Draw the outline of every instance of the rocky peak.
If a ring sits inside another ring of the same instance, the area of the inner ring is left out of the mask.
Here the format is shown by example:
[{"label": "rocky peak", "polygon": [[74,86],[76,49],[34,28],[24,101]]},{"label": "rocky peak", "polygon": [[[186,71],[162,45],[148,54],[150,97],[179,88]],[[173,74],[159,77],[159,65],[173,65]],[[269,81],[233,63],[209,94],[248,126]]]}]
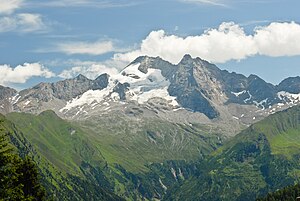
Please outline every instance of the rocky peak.
[{"label": "rocky peak", "polygon": [[190,64],[195,61],[194,60],[191,56],[192,55],[187,54],[186,53],[178,64],[179,64],[183,65]]},{"label": "rocky peak", "polygon": [[95,90],[101,90],[107,87],[109,82],[109,77],[110,77],[107,73],[103,73],[105,74],[102,74],[96,78],[93,82],[92,89]]},{"label": "rocky peak", "polygon": [[[99,75],[95,80],[91,80],[81,74],[72,79],[68,79],[53,83],[41,83],[32,88],[21,91],[17,98],[18,102],[12,105],[24,112],[26,108],[40,107],[34,111],[40,111],[58,104],[58,111],[68,102],[76,101],[76,97],[88,100],[94,99],[97,104],[103,101],[112,100],[112,95],[116,97],[114,104],[119,100],[130,103],[146,104],[150,105],[148,101],[157,98],[168,100],[169,110],[180,107],[190,111],[202,113],[211,119],[221,116],[224,109],[228,104],[235,105],[256,105],[263,109],[268,108],[276,103],[285,103],[283,98],[278,97],[278,91],[285,91],[291,93],[300,93],[300,77],[290,78],[283,81],[277,86],[268,83],[256,75],[250,75],[248,78],[243,75],[229,72],[225,70],[220,70],[217,66],[199,58],[193,58],[187,53],[178,64],[174,65],[158,57],[141,56],[136,59],[130,64],[117,76],[110,77],[108,74]],[[5,94],[15,94],[15,91],[3,92],[5,89],[0,87],[0,98],[6,96]],[[86,94],[93,94],[92,98]]]},{"label": "rocky peak", "polygon": [[17,93],[18,92],[14,89],[7,87],[1,86],[0,84],[0,113],[4,114],[8,113],[12,111],[12,108],[11,101],[16,101],[11,97],[14,97]]},{"label": "rocky peak", "polygon": [[213,88],[219,88],[218,84],[213,84],[208,86],[208,82],[216,80],[211,79],[209,70],[205,68],[207,64],[200,59],[193,59],[190,55],[186,54],[177,66],[177,70],[172,77],[170,86],[168,90],[171,95],[177,97],[177,101],[184,107],[195,112],[199,112],[204,113],[207,117],[211,119],[215,118],[220,115],[211,102],[213,94],[216,90]]},{"label": "rocky peak", "polygon": [[140,65],[138,68],[138,70],[146,74],[148,72],[148,68],[151,68],[152,64],[152,63],[155,59],[159,59],[159,57],[155,58],[147,56],[140,56],[138,57],[132,62],[127,66],[126,67],[137,64],[139,63]]},{"label": "rocky peak", "polygon": [[[75,80],[80,81],[84,81],[82,82],[86,81],[89,81],[89,79],[83,75],[81,74],[80,74],[75,78]],[[72,79],[71,78],[71,80],[72,80]],[[73,79],[73,80],[74,80],[74,79]]]},{"label": "rocky peak", "polygon": [[298,76],[296,77],[291,77],[284,80],[278,85],[276,87],[278,92],[283,91],[284,91],[294,94],[299,94],[300,92],[300,77]]},{"label": "rocky peak", "polygon": [[17,92],[16,90],[11,88],[2,86],[0,84],[0,99],[5,99],[10,97],[16,94]]}]

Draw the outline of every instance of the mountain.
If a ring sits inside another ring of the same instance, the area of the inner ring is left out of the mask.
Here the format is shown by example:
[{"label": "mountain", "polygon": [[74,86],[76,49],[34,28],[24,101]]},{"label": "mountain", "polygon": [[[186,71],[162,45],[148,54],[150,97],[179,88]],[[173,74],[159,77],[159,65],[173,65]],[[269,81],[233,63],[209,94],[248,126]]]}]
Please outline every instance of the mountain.
[{"label": "mountain", "polygon": [[[102,197],[116,199],[124,198],[131,200],[176,200],[180,199],[229,200],[230,195],[233,200],[252,200],[256,197],[294,182],[299,169],[295,160],[298,153],[295,131],[290,130],[293,112],[284,117],[285,109],[298,105],[300,100],[300,77],[288,78],[276,86],[266,82],[255,75],[246,76],[222,70],[215,65],[201,59],[185,55],[177,65],[172,64],[159,58],[143,56],[136,59],[117,74],[113,75],[103,74],[92,80],[82,75],[54,83],[41,83],[34,87],[18,92],[10,88],[0,87],[0,110],[12,124],[12,141],[22,155],[31,154],[38,165],[49,193],[63,200],[85,200],[89,197],[96,200]],[[287,128],[289,137],[286,137],[280,127]],[[299,111],[294,107],[291,111]],[[273,168],[281,170],[276,172]]]},{"label": "mountain", "polygon": [[13,105],[17,100],[13,98],[17,93],[17,91],[11,88],[7,87],[0,86],[0,113],[5,114],[13,110],[12,107]]},{"label": "mountain", "polygon": [[266,82],[257,76],[251,74],[249,77],[219,69],[217,66],[199,58],[193,58],[189,55],[185,55],[177,65],[172,64],[159,58],[143,56],[139,57],[115,75],[102,74],[93,81],[82,75],[54,83],[41,83],[31,88],[19,92],[4,87],[0,88],[0,108],[2,113],[23,112],[37,114],[50,109],[56,112],[60,117],[73,121],[82,121],[103,115],[122,115],[126,120],[153,119],[161,120],[173,123],[198,124],[203,124],[220,129],[226,138],[234,135],[251,124],[260,120],[269,115],[299,103],[300,82],[299,77],[288,78],[276,86]]},{"label": "mountain", "polygon": [[[32,88],[23,90],[16,94],[16,91],[10,91],[5,87],[0,88],[0,93],[4,95],[0,97],[1,101],[5,99],[10,100],[10,107],[2,112],[6,113],[16,111],[35,113],[39,113],[45,110],[50,109],[55,110],[61,117],[72,119],[76,113],[76,118],[84,118],[91,115],[91,110],[97,110],[99,114],[107,109],[108,104],[117,104],[123,108],[128,104],[133,103],[138,106],[145,106],[151,111],[157,112],[153,106],[166,113],[175,111],[179,113],[184,112],[204,114],[202,119],[215,120],[225,119],[229,116],[234,116],[241,123],[248,124],[253,122],[253,118],[260,119],[282,107],[282,104],[300,101],[298,96],[300,89],[299,83],[300,81],[299,77],[286,79],[276,86],[266,82],[257,76],[253,75],[246,77],[242,75],[221,70],[216,66],[199,58],[194,59],[189,55],[185,55],[181,61],[176,65],[174,65],[157,57],[156,58],[144,56],[138,58],[126,67],[117,75],[113,75],[103,74],[94,80],[91,80],[82,75],[78,75],[76,78],[60,81],[56,83],[41,83]],[[265,111],[254,112],[256,106]],[[248,114],[243,114],[245,109]],[[167,115],[171,119],[173,115]]]},{"label": "mountain", "polygon": [[299,94],[300,92],[300,77],[298,76],[296,77],[291,77],[284,80],[277,86],[278,90],[279,91],[283,91],[293,94]]},{"label": "mountain", "polygon": [[[150,200],[154,199],[171,200],[254,200],[280,188],[290,185],[299,180],[299,173],[300,167],[298,161],[300,152],[298,147],[300,139],[298,135],[300,128],[300,106],[296,106],[289,109],[271,115],[265,119],[252,125],[228,141],[222,146],[216,150],[208,150],[204,156],[193,160],[177,160],[174,156],[164,155],[164,151],[152,141],[156,140],[159,144],[159,137],[156,132],[145,132],[149,137],[149,142],[153,149],[145,143],[140,142],[128,147],[125,144],[138,137],[130,133],[122,139],[124,143],[118,142],[121,138],[115,137],[122,133],[121,129],[106,127],[106,123],[93,129],[99,132],[91,132],[84,126],[68,122],[60,118],[52,111],[46,111],[38,115],[22,113],[11,113],[6,116],[13,123],[11,140],[22,153],[31,154],[41,170],[45,185],[50,193],[61,199],[84,200],[88,196],[94,195],[94,199],[106,192],[115,193],[124,198],[134,200]],[[197,124],[189,127],[182,127],[177,133],[189,132],[180,139],[186,138],[190,134],[197,135]],[[149,122],[150,125],[160,129],[159,122]],[[161,125],[166,131],[173,132],[172,128]],[[209,135],[200,137],[204,140],[210,140]],[[95,189],[103,189],[100,194],[95,194]],[[118,119],[114,120],[121,125],[125,123]],[[173,144],[164,140],[165,145]],[[116,117],[112,117],[106,121],[111,121]],[[184,155],[187,150],[177,155]],[[76,189],[77,195],[71,192]],[[162,157],[160,161],[156,156]],[[82,188],[88,185],[88,189]]]},{"label": "mountain", "polygon": [[298,161],[300,152],[299,147],[300,138],[299,134],[300,128],[300,106],[296,106],[286,110],[276,113],[257,123],[252,125],[233,138],[223,146],[214,152],[206,160],[198,162],[198,173],[184,182],[181,186],[171,189],[165,199],[168,200],[179,200],[183,199],[188,200],[253,200],[268,193],[292,184],[299,181],[299,174],[300,166]]}]

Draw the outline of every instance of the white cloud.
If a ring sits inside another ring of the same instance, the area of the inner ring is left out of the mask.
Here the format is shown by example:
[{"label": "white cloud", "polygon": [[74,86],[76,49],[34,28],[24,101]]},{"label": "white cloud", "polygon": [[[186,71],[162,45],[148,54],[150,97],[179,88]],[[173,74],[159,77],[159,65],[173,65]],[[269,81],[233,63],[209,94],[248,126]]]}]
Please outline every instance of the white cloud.
[{"label": "white cloud", "polygon": [[115,68],[110,68],[103,64],[90,64],[88,61],[85,65],[83,61],[82,66],[71,67],[73,68],[69,69],[68,69],[61,72],[58,76],[65,79],[68,78],[72,78],[78,75],[78,74],[82,74],[91,79],[94,79],[100,75],[104,73],[111,75],[117,74],[119,71]]},{"label": "white cloud", "polygon": [[151,32],[144,41],[143,39],[139,50],[123,54],[116,54],[114,59],[118,60],[131,61],[140,55],[159,56],[173,63],[178,63],[185,54],[190,54],[194,57],[200,57],[213,62],[221,63],[233,59],[239,60],[244,58],[248,55],[256,54],[255,44],[252,36],[247,36],[241,27],[231,22],[232,23],[222,23],[218,29],[211,29],[198,36],[191,36],[184,38],[173,35],[168,35],[162,30]]},{"label": "white cloud", "polygon": [[44,1],[38,1],[34,2],[34,6],[39,6],[58,7],[87,7],[102,8],[106,8],[123,7],[134,6],[141,3],[142,2],[131,0],[118,0],[120,1],[110,0],[101,1],[93,0],[54,0],[50,1],[42,2]]},{"label": "white cloud", "polygon": [[179,1],[187,3],[203,4],[217,6],[227,7],[227,6],[223,1],[217,0],[179,0]]},{"label": "white cloud", "polygon": [[300,25],[294,22],[288,23],[281,23],[275,22],[265,27],[260,27],[256,29],[254,40],[256,43],[258,49],[258,53],[262,55],[266,55],[274,57],[283,56],[291,56],[300,55]]},{"label": "white cloud", "polygon": [[8,32],[12,31],[17,32],[23,32],[21,33],[28,32],[46,31],[46,26],[43,21],[41,15],[37,14],[23,13],[12,16],[5,16],[0,18],[0,32]]},{"label": "white cloud", "polygon": [[0,85],[4,85],[12,83],[24,83],[29,79],[36,76],[41,77],[50,78],[56,75],[48,69],[46,68],[42,65],[38,63],[24,63],[26,64],[15,66],[17,67],[13,68],[11,66],[4,64],[5,65],[0,65]]},{"label": "white cloud", "polygon": [[57,46],[54,51],[61,52],[68,54],[82,54],[99,55],[114,51],[115,51],[115,48],[112,41],[101,41],[97,42],[73,42],[61,43],[57,44]]},{"label": "white cloud", "polygon": [[142,55],[154,56],[154,57],[158,56],[173,63],[177,63],[180,61],[184,54],[189,54],[195,57],[199,57],[215,63],[223,63],[232,60],[239,60],[259,54],[269,56],[285,56],[300,55],[300,25],[294,22],[286,23],[272,23],[267,26],[255,28],[253,35],[247,35],[241,26],[231,22],[227,23],[223,22],[217,29],[208,29],[203,34],[195,36],[181,37],[174,35],[167,35],[164,30],[153,31],[142,41],[139,48],[134,51],[123,53],[114,54],[114,60],[118,61],[129,62]]},{"label": "white cloud", "polygon": [[22,6],[23,0],[1,0],[0,3],[0,14],[10,14],[14,12],[14,11]]}]

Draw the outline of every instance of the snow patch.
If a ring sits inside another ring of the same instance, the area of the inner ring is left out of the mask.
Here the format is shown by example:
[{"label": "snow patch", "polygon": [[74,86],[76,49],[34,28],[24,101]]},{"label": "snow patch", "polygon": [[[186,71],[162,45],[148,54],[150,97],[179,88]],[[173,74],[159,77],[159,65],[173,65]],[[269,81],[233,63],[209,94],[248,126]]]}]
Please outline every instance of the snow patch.
[{"label": "snow patch", "polygon": [[265,105],[267,104],[268,98],[265,99],[259,102],[255,101],[252,102],[256,105],[256,107],[262,108],[262,110],[265,110]]},{"label": "snow patch", "polygon": [[171,168],[171,173],[172,173],[174,178],[175,178],[176,181],[177,179],[176,170],[175,172],[174,168]]},{"label": "snow patch", "polygon": [[246,93],[246,90],[244,90],[240,92],[230,92],[237,97],[238,97],[243,94]]},{"label": "snow patch", "polygon": [[183,110],[185,109],[180,107],[178,108],[173,109],[174,112],[181,110]]},{"label": "snow patch", "polygon": [[166,192],[167,188],[163,183],[161,179],[159,177],[159,182],[162,187]]},{"label": "snow patch", "polygon": [[103,102],[102,104],[106,106],[107,106],[111,105],[107,102]]},{"label": "snow patch", "polygon": [[165,88],[157,89],[152,89],[152,90],[137,94],[132,97],[131,100],[136,100],[139,104],[143,104],[145,103],[152,98],[162,98],[168,101],[169,104],[173,106],[178,106],[178,104],[176,100],[176,97],[173,97],[169,95],[168,90],[167,92],[168,87],[163,87]]},{"label": "snow patch", "polygon": [[96,101],[98,103],[100,103],[105,97],[109,95],[110,92],[109,89],[105,89],[101,90],[90,90],[86,92],[79,97],[77,97],[67,103],[65,107],[60,110],[60,112],[63,112],[67,110],[67,111],[73,108],[84,105],[90,105]]},{"label": "snow patch", "polygon": [[177,169],[179,170],[179,177],[183,180],[185,180],[185,178],[181,170],[181,168]]},{"label": "snow patch", "polygon": [[247,92],[249,96],[250,97],[246,99],[245,98],[244,103],[246,103],[252,99],[252,96],[248,90]]},{"label": "snow patch", "polygon": [[129,90],[130,89],[127,93],[130,100],[134,100],[141,104],[145,103],[152,98],[158,97],[167,100],[170,104],[174,106],[178,106],[178,104],[175,97],[170,96],[167,90],[170,84],[170,83],[166,78],[162,76],[161,71],[162,70],[149,68],[147,73],[144,73],[138,70],[140,63],[126,67],[121,73],[117,75],[115,79],[119,81],[121,84],[128,83],[130,84]]},{"label": "snow patch", "polygon": [[118,93],[114,92],[112,94],[111,92],[111,97],[113,101],[119,101],[120,99],[120,97]]},{"label": "snow patch", "polygon": [[21,97],[19,94],[16,94],[16,95],[8,99],[10,100],[10,101],[13,105],[17,103]]},{"label": "snow patch", "polygon": [[72,130],[70,134],[71,134],[71,136],[75,134],[76,132],[76,130]]},{"label": "snow patch", "polygon": [[282,91],[280,92],[278,92],[277,95],[280,100],[294,104],[298,103],[299,101],[300,103],[300,94],[293,94],[288,92]]},{"label": "snow patch", "polygon": [[27,105],[32,101],[28,100],[23,104],[27,106]]}]

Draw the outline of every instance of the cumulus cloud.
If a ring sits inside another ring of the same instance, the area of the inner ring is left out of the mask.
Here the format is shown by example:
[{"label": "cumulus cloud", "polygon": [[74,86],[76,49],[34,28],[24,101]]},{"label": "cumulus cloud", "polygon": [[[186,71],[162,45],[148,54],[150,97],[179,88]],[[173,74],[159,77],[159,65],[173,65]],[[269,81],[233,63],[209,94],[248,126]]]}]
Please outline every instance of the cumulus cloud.
[{"label": "cumulus cloud", "polygon": [[70,69],[65,70],[61,72],[58,76],[65,79],[68,78],[72,78],[78,75],[78,74],[82,74],[91,79],[94,79],[100,75],[104,73],[106,73],[110,75],[113,75],[118,73],[118,70],[115,68],[110,68],[103,64],[87,64],[90,62],[87,62],[86,65],[84,65],[73,67]]},{"label": "cumulus cloud", "polygon": [[22,6],[23,2],[23,0],[1,0],[0,3],[0,14],[10,14],[14,12],[14,11]]},{"label": "cumulus cloud", "polygon": [[33,77],[41,77],[50,78],[56,75],[48,69],[46,68],[42,65],[38,63],[26,63],[22,65],[19,65],[14,68],[8,65],[0,65],[0,85],[4,85],[12,83],[24,83],[29,79]]},{"label": "cumulus cloud", "polygon": [[99,55],[103,54],[114,51],[117,49],[114,46],[112,41],[99,41],[97,42],[70,42],[57,44],[57,47],[52,51],[62,52],[68,54],[80,54]]},{"label": "cumulus cloud", "polygon": [[224,63],[230,60],[239,60],[259,54],[273,57],[282,56],[287,56],[300,55],[300,25],[294,22],[286,23],[275,22],[265,26],[255,28],[253,34],[246,34],[243,28],[239,25],[232,22],[223,22],[218,28],[206,30],[203,34],[194,36],[182,37],[174,35],[168,35],[164,30],[153,31],[142,41],[138,49],[125,53],[118,53],[114,55],[114,60],[128,62],[130,62],[139,56],[143,55],[154,56],[154,57],[158,56],[173,63],[177,63],[180,61],[184,54],[189,54],[195,57],[199,57],[215,63]]},{"label": "cumulus cloud", "polygon": [[275,23],[275,22],[265,27],[258,27],[255,34],[254,38],[259,54],[264,55],[275,57],[282,56],[293,56],[300,55],[300,25],[294,22],[288,23]]},{"label": "cumulus cloud", "polygon": [[12,16],[5,16],[0,18],[0,32],[8,32],[12,31],[19,32],[31,32],[42,31],[46,30],[46,26],[42,20],[42,16],[38,14],[23,13]]}]

